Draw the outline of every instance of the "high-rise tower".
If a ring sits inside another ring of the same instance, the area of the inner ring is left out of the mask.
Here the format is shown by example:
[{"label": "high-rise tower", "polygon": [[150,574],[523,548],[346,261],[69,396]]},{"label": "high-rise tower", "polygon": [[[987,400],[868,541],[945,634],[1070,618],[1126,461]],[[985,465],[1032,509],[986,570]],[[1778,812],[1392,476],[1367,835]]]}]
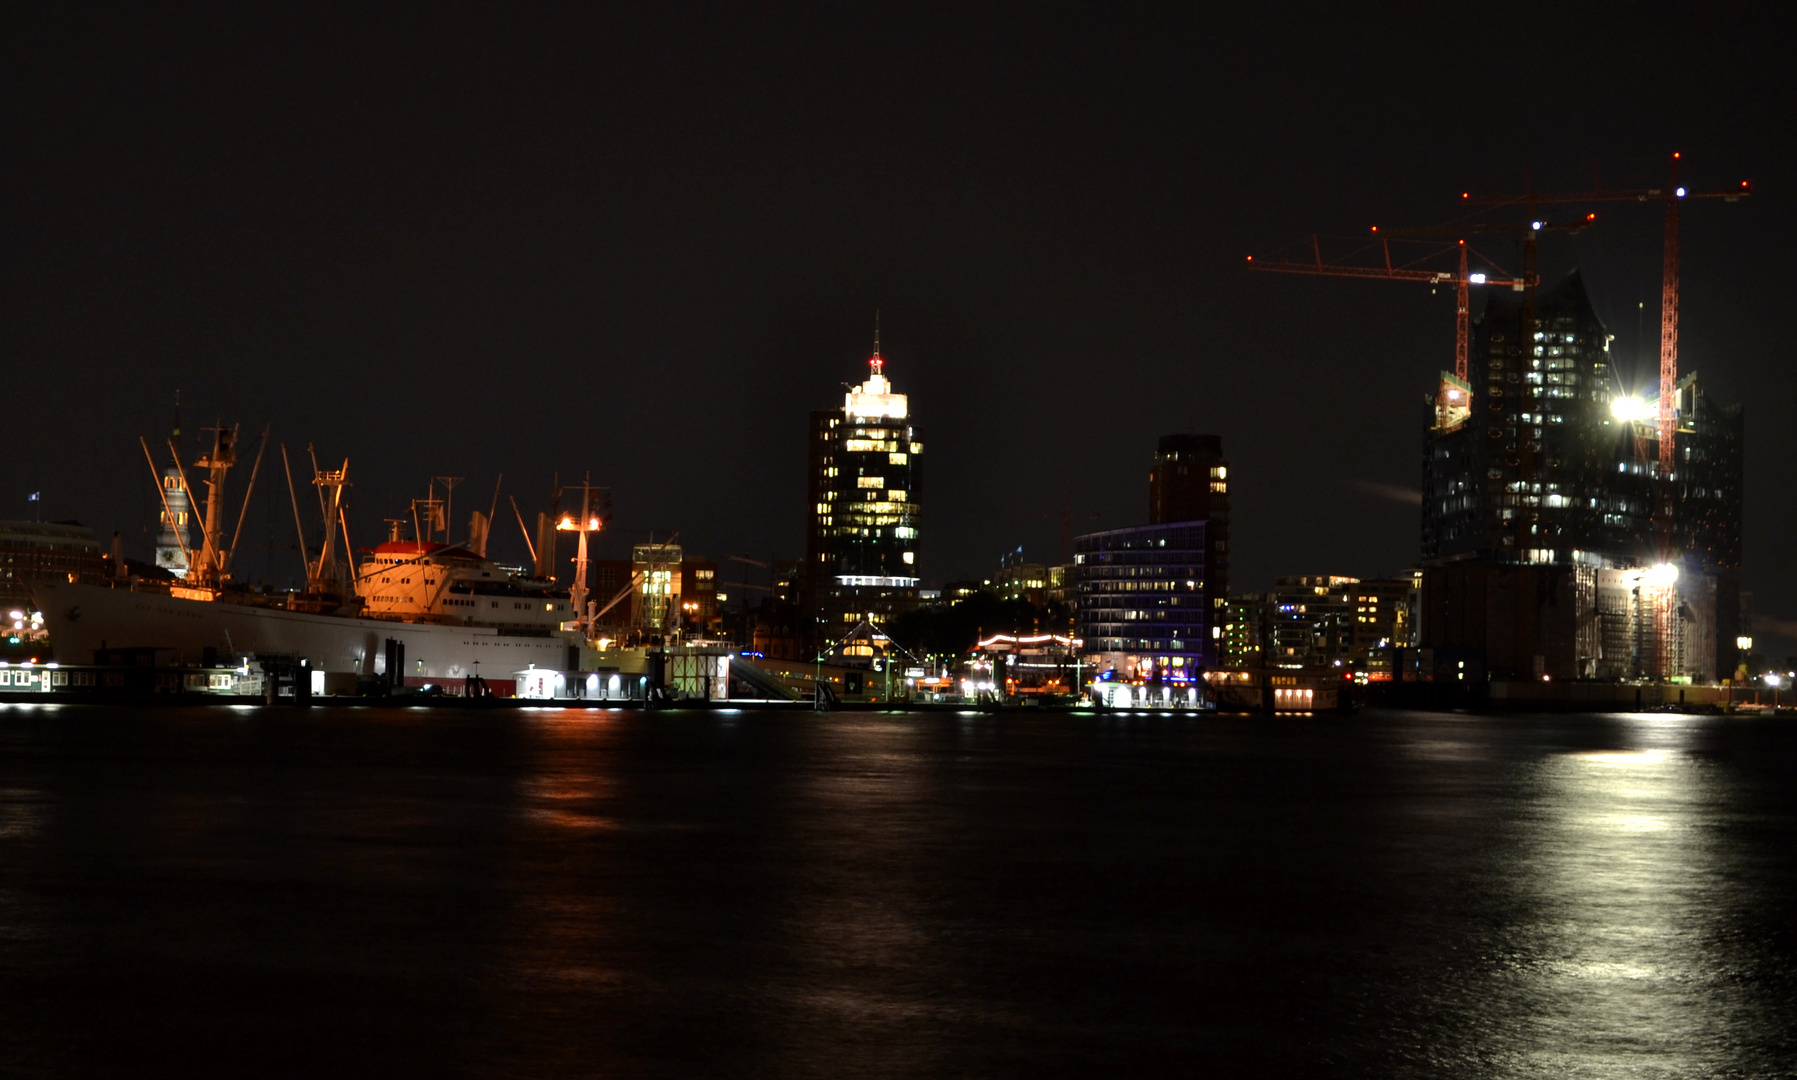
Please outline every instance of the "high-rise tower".
[{"label": "high-rise tower", "polygon": [[916,604],[918,584],[920,458],[923,448],[910,421],[907,396],[896,392],[885,374],[877,338],[867,380],[846,393],[843,408],[811,413],[808,487],[807,604],[813,615],[817,648],[835,640],[864,618],[877,623]]},{"label": "high-rise tower", "polygon": [[[1476,651],[1491,674],[1515,678],[1715,678],[1733,671],[1739,611],[1742,413],[1705,398],[1694,374],[1680,382],[1674,399],[1678,456],[1669,475],[1661,462],[1657,404],[1625,392],[1612,365],[1608,334],[1577,272],[1538,295],[1531,311],[1523,299],[1494,294],[1473,327],[1467,381],[1444,375],[1425,445],[1422,527],[1423,582],[1419,642],[1424,648]],[[1657,509],[1662,481],[1675,493],[1669,521]]]},{"label": "high-rise tower", "polygon": [[1229,492],[1228,461],[1222,456],[1221,439],[1216,435],[1181,433],[1160,437],[1150,475],[1149,524],[1206,521],[1204,563],[1204,595],[1211,612],[1209,625],[1222,626],[1228,597]]}]

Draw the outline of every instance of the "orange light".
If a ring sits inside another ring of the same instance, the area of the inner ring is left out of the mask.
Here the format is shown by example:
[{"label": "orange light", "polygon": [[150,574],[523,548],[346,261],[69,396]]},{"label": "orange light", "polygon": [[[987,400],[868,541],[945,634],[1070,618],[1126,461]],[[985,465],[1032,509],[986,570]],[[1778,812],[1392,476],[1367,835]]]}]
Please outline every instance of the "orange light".
[{"label": "orange light", "polygon": [[1253,260],[1253,256],[1251,255],[1246,256],[1248,262]]},{"label": "orange light", "polygon": [[1678,159],[1682,156],[1678,151],[1673,154],[1674,159]]},{"label": "orange light", "polygon": [[1469,193],[1463,192],[1462,199],[1466,199],[1470,197]]},{"label": "orange light", "polygon": [[1376,233],[1378,231],[1378,227],[1373,225],[1372,230],[1372,231]]}]

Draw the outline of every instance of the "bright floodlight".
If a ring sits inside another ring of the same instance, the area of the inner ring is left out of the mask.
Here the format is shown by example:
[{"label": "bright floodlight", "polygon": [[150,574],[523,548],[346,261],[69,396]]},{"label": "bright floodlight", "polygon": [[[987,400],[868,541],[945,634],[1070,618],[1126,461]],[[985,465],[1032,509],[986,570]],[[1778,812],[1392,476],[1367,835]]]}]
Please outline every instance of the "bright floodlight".
[{"label": "bright floodlight", "polygon": [[1659,587],[1669,586],[1675,583],[1680,575],[1677,566],[1669,563],[1660,563],[1645,572],[1642,577],[1643,584]]},{"label": "bright floodlight", "polygon": [[1680,187],[1676,189],[1676,193],[1677,197],[1684,198],[1686,194],[1686,190],[1684,187]]},{"label": "bright floodlight", "polygon": [[1781,686],[1782,680],[1778,674],[1774,673],[1770,673],[1764,676],[1765,683],[1775,689]]},{"label": "bright floodlight", "polygon": [[1467,276],[1470,284],[1484,284],[1488,277],[1483,273],[1472,273]]},{"label": "bright floodlight", "polygon": [[1624,396],[1613,399],[1611,409],[1613,416],[1623,422],[1647,421],[1655,417],[1656,409],[1653,404],[1636,398]]}]

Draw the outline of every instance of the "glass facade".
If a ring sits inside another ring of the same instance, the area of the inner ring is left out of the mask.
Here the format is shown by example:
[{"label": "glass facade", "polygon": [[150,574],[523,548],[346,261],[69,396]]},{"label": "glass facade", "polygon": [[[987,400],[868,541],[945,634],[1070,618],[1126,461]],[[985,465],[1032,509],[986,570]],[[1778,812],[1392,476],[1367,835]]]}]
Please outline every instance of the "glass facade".
[{"label": "glass facade", "polygon": [[1205,595],[1206,523],[1199,520],[1110,530],[1077,537],[1074,542],[1074,581],[1077,631],[1089,653],[1130,652],[1184,657],[1206,667],[1215,665],[1217,650]]}]

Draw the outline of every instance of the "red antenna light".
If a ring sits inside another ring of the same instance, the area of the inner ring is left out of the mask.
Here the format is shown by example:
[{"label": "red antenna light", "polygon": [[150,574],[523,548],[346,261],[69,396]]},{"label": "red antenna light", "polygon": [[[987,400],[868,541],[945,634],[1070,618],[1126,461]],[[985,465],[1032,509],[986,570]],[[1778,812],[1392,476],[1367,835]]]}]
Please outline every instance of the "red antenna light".
[{"label": "red antenna light", "polygon": [[869,361],[872,374],[876,376],[883,375],[883,362],[880,352],[880,339],[879,312],[876,308],[875,338],[873,354]]}]

